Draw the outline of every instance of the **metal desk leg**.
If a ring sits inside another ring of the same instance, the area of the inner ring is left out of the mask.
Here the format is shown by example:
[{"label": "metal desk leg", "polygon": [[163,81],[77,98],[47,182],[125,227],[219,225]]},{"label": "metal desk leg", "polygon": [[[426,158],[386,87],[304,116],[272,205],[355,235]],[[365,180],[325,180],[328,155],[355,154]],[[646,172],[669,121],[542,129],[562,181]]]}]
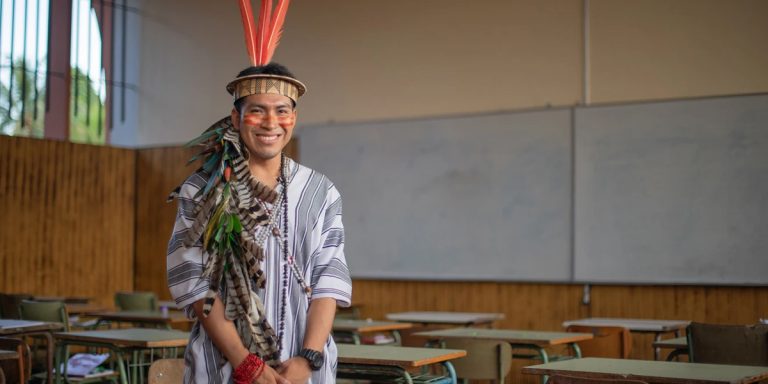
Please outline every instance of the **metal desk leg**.
[{"label": "metal desk leg", "polygon": [[577,343],[573,342],[574,343],[569,343],[569,345],[573,351],[575,358],[580,358],[582,357],[580,348]]},{"label": "metal desk leg", "polygon": [[407,370],[403,369],[400,370],[402,370],[401,374],[402,376],[405,380],[407,384],[414,384],[412,378],[410,374]]},{"label": "metal desk leg", "polygon": [[35,335],[39,334],[43,335],[46,339],[46,353],[46,363],[47,373],[46,384],[53,384],[54,368],[55,342],[52,333],[48,331],[43,332],[33,332],[28,335]]},{"label": "metal desk leg", "polygon": [[445,361],[441,363],[444,367],[448,373],[451,380],[453,384],[457,384],[458,382],[457,375],[455,370],[451,362],[449,361]]},{"label": "metal desk leg", "polygon": [[140,352],[139,350],[135,349],[132,351],[131,372],[130,382],[133,384],[139,383],[138,376],[138,371],[137,367],[138,363],[138,356]]},{"label": "metal desk leg", "polygon": [[[55,351],[55,356],[54,360],[55,362],[55,366],[61,366],[63,358],[62,354],[64,346],[62,345],[57,345]],[[55,370],[55,377],[54,382],[57,384],[61,383],[62,378],[62,374],[60,370],[56,369],[58,370]]]},{"label": "metal desk leg", "polygon": [[394,340],[394,344],[397,345],[402,345],[401,335],[399,331],[398,330],[394,330],[393,329],[392,334]]},{"label": "metal desk leg", "polygon": [[[658,347],[654,347],[654,360],[659,360],[660,356],[660,348]],[[657,341],[661,341],[661,332],[655,332],[655,336],[654,341],[659,342]]]}]

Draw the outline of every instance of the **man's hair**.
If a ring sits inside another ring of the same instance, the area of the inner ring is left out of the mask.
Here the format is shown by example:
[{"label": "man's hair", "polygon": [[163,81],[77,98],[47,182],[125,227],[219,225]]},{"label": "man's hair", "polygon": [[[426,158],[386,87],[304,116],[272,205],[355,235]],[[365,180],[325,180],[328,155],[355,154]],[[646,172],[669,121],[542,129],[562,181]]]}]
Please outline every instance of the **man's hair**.
[{"label": "man's hair", "polygon": [[[237,74],[236,78],[259,74],[285,76],[296,79],[292,72],[282,65],[277,63],[268,63],[267,65],[261,66],[251,66],[241,71]],[[245,97],[242,97],[234,101],[234,105],[238,113],[242,113],[241,109],[243,105]],[[292,100],[293,108],[297,104]]]}]

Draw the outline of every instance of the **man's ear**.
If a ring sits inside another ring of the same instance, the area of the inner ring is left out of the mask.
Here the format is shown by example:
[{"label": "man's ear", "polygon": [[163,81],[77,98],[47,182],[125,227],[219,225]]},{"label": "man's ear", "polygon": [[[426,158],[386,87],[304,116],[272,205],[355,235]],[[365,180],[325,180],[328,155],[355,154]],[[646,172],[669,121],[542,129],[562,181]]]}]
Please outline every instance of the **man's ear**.
[{"label": "man's ear", "polygon": [[240,115],[236,108],[232,108],[231,115],[231,120],[233,125],[236,130],[239,130],[240,126]]}]

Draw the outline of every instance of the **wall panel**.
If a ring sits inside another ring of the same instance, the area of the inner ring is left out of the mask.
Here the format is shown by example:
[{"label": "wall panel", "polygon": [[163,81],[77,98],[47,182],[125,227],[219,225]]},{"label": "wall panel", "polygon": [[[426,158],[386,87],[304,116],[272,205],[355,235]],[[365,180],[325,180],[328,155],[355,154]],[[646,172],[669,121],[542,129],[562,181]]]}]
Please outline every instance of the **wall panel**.
[{"label": "wall panel", "polygon": [[133,289],[134,209],[134,152],[130,150],[15,137],[0,136],[0,249],[0,291],[41,295],[71,295],[92,297],[103,304],[112,303],[112,292]]}]

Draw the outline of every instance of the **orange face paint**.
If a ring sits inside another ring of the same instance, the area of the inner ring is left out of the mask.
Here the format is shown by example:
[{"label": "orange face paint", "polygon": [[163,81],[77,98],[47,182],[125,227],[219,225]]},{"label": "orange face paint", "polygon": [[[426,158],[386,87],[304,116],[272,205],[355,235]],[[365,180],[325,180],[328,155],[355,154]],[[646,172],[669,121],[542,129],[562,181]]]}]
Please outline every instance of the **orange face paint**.
[{"label": "orange face paint", "polygon": [[262,119],[258,117],[253,115],[245,115],[243,118],[243,124],[250,125],[260,125]]}]

